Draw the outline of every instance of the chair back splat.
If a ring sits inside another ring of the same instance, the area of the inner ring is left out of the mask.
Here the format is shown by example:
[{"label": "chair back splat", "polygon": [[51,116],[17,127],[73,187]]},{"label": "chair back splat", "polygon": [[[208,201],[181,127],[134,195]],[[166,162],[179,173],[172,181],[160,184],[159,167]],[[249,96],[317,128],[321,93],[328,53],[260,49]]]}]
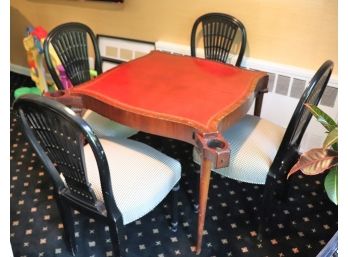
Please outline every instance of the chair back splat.
[{"label": "chair back splat", "polygon": [[18,113],[25,133],[53,180],[54,186],[60,194],[74,202],[84,205],[88,209],[100,215],[106,216],[105,209],[102,202],[97,199],[93,191],[87,178],[83,148],[86,143],[91,147],[95,155],[101,178],[101,185],[106,193],[104,196],[104,202],[109,208],[116,209],[112,195],[112,188],[110,182],[110,176],[108,164],[104,151],[98,139],[88,125],[77,115],[70,109],[56,102],[40,97],[25,96],[15,102],[14,108],[18,109]]},{"label": "chair back splat", "polygon": [[237,60],[236,61],[235,66],[240,66],[244,55],[247,40],[245,27],[239,20],[234,17],[227,14],[219,13],[208,13],[199,17],[195,22],[192,29],[191,36],[191,56],[196,56],[196,43],[197,29],[200,24],[202,25],[202,32],[204,48],[205,58],[225,63],[228,59],[230,51],[234,42],[236,38],[237,32],[240,31],[241,35],[241,40],[240,47]]},{"label": "chair back splat", "polygon": [[94,69],[100,74],[102,73],[101,62],[101,58],[95,34],[93,32],[89,27],[84,24],[75,22],[70,22],[59,25],[49,32],[44,44],[44,54],[48,69],[54,81],[59,89],[65,89],[60,79],[52,60],[49,48],[52,45],[69,79],[74,86],[90,80],[91,79],[88,53],[88,40],[92,41],[92,48],[94,52],[95,65]]}]

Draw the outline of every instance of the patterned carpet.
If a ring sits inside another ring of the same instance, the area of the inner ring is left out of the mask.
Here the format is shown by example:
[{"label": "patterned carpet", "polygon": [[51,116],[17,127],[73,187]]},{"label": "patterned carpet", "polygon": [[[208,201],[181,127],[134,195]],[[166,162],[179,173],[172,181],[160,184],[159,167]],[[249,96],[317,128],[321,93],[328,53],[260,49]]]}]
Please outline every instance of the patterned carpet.
[{"label": "patterned carpet", "polygon": [[[288,198],[286,202],[278,204],[268,225],[263,241],[259,242],[256,237],[259,206],[262,198],[262,186],[252,185],[231,180],[213,173],[211,180],[203,246],[200,257],[223,257],[227,256],[240,257],[286,257],[290,256],[315,257],[337,230],[337,206],[331,203],[323,189],[323,176],[308,177],[300,175],[291,176]],[[71,256],[65,246],[63,238],[63,229],[53,195],[53,187],[38,158],[34,153],[23,134],[15,116],[11,109],[11,172],[10,191],[11,203],[10,212],[11,232],[10,236],[14,257],[62,256]],[[192,169],[192,146],[186,143],[155,136],[140,132],[132,138],[144,142],[179,160],[183,167],[180,195],[178,206],[179,214],[179,224],[177,233],[168,230],[169,215],[170,211],[166,199],[148,215],[126,226],[128,249],[128,257],[146,257],[198,256],[191,250],[195,242],[197,216],[193,210],[191,201],[195,190],[193,181],[196,177]],[[77,257],[97,257],[112,256],[110,236],[106,224],[98,220],[91,219],[75,211],[75,224],[78,249]],[[23,85],[34,85],[29,78],[11,72],[11,103],[13,90]]]}]

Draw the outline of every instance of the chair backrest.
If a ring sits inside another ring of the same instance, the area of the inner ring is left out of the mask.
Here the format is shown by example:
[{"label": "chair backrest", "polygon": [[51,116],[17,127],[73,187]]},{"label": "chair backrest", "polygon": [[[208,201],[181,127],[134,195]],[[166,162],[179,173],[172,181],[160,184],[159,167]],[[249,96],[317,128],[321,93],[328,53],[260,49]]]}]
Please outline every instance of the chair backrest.
[{"label": "chair backrest", "polygon": [[298,149],[304,134],[312,116],[312,113],[303,105],[306,103],[317,105],[319,102],[324,92],[330,78],[334,63],[330,60],[326,60],[321,66],[310,81],[309,84],[302,95],[291,118],[281,143],[271,167],[271,172],[277,172],[272,166],[282,167],[281,175],[284,175],[283,172],[287,172],[298,158]]},{"label": "chair backrest", "polygon": [[226,63],[231,49],[236,37],[237,32],[240,31],[241,37],[240,47],[237,60],[235,64],[236,66],[240,66],[245,51],[247,39],[246,35],[246,31],[244,26],[241,21],[232,16],[226,14],[220,13],[209,13],[201,16],[196,20],[193,26],[191,34],[191,56],[196,56],[196,39],[197,29],[200,23],[202,24],[203,42],[204,46],[205,58],[208,59]]},{"label": "chair backrest", "polygon": [[313,77],[310,81],[309,84],[302,95],[286,130],[282,144],[295,146],[299,146],[301,142],[303,136],[312,116],[311,112],[306,108],[304,104],[307,103],[311,104],[318,105],[319,102],[324,92],[330,78],[332,71],[334,65],[332,61],[328,60],[322,64]]},{"label": "chair backrest", "polygon": [[[53,181],[57,194],[63,195],[67,199],[81,207],[105,216],[105,210],[117,209],[113,196],[108,163],[103,149],[98,139],[86,122],[77,115],[70,109],[60,103],[42,96],[30,95],[24,95],[16,100],[13,106],[20,118],[23,130],[32,146],[44,165],[46,169]],[[83,148],[86,143],[89,144],[94,154],[99,171],[101,185],[103,193],[104,203],[98,201],[93,191],[90,186],[86,172]]]},{"label": "chair backrest", "polygon": [[73,22],[61,24],[49,32],[44,43],[44,55],[48,69],[54,81],[59,89],[64,89],[63,85],[60,79],[56,69],[54,66],[49,49],[51,44],[52,45],[57,54],[60,61],[65,70],[66,74],[74,86],[87,81],[91,79],[88,55],[88,35],[92,43],[93,47],[90,48],[94,50],[95,66],[94,67],[98,74],[102,74],[101,59],[96,37],[92,30],[87,26],[81,23]]}]

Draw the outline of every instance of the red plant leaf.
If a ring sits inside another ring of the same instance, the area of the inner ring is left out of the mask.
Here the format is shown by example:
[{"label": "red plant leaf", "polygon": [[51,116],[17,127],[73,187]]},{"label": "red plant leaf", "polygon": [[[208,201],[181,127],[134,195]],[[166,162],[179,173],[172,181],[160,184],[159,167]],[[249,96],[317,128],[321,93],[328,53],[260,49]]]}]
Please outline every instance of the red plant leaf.
[{"label": "red plant leaf", "polygon": [[331,149],[315,148],[303,153],[298,161],[291,169],[288,174],[288,178],[294,173],[300,170],[306,175],[316,175],[321,173],[336,165],[338,161],[338,153]]},{"label": "red plant leaf", "polygon": [[288,173],[287,178],[288,178],[293,174],[300,170],[300,162],[298,161],[291,169]]}]

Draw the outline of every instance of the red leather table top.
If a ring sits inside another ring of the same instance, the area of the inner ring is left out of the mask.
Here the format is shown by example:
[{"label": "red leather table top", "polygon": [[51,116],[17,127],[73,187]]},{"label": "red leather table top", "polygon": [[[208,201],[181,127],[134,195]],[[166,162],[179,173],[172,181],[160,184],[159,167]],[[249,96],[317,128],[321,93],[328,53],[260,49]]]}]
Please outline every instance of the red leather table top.
[{"label": "red leather table top", "polygon": [[115,107],[136,112],[146,113],[148,115],[180,122],[190,123],[194,127],[209,131],[216,129],[216,125],[213,121],[230,113],[244,102],[246,98],[252,95],[260,78],[266,75],[262,72],[250,71],[208,60],[154,51],[147,55],[114,68],[101,75],[96,79],[71,89],[71,94],[87,95]]}]

